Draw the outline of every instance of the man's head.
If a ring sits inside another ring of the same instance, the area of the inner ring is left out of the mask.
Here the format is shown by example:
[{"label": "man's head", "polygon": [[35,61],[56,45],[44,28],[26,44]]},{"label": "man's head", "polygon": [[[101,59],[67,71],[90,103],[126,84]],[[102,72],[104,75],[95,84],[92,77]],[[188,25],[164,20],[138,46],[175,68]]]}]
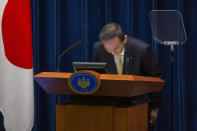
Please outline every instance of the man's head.
[{"label": "man's head", "polygon": [[123,29],[122,28],[119,24],[114,23],[110,23],[106,25],[101,29],[100,33],[99,38],[102,42],[105,48],[105,50],[115,56],[116,56],[120,55],[124,48],[124,45],[127,41],[127,37],[124,33]]}]

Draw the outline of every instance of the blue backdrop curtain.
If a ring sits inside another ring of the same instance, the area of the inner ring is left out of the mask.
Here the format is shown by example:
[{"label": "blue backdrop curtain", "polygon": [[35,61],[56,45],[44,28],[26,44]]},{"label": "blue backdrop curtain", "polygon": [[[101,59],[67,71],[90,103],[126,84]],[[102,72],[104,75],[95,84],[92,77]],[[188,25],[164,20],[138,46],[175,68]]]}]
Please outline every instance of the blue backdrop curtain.
[{"label": "blue backdrop curtain", "polygon": [[[175,47],[174,86],[174,122],[175,131],[197,131],[197,94],[197,83],[196,79],[197,71],[196,67],[197,61],[194,56],[197,56],[196,34],[197,24],[197,16],[196,12],[197,8],[197,1],[193,0],[31,0],[32,14],[34,60],[34,73],[44,72],[42,71],[55,72],[56,70],[56,63],[59,56],[65,49],[78,40],[82,39],[83,43],[62,58],[60,69],[65,72],[73,72],[71,61],[92,61],[92,47],[94,42],[98,40],[99,31],[102,26],[110,22],[116,22],[123,26],[126,34],[136,37],[152,45],[159,57],[160,63],[163,73],[163,78],[166,82],[163,92],[163,104],[160,110],[155,129],[159,131],[165,131],[169,130],[170,126],[170,62],[169,47],[161,45],[159,45],[153,41],[148,16],[149,11],[158,9],[159,10],[179,10],[183,15],[188,40],[186,44],[181,46]],[[61,95],[48,95],[35,82],[35,119],[33,131],[55,131],[55,105],[58,103],[69,101],[69,96]]]}]

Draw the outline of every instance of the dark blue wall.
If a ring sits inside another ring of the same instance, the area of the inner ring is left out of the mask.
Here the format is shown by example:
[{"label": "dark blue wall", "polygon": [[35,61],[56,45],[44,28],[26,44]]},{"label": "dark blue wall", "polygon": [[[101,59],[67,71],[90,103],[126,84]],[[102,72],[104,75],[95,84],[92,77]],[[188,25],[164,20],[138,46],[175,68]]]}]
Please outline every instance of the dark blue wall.
[{"label": "dark blue wall", "polygon": [[[64,57],[61,62],[61,71],[68,72],[73,72],[71,61],[92,61],[92,46],[94,42],[98,40],[99,31],[104,24],[111,22],[116,22],[123,26],[126,33],[143,40],[151,44],[157,53],[159,58],[163,73],[163,78],[166,82],[163,93],[163,105],[160,110],[158,119],[155,128],[159,131],[165,131],[169,130],[170,124],[170,89],[169,85],[170,81],[170,62],[169,47],[163,45],[159,45],[153,41],[148,16],[149,11],[154,9],[163,10],[178,10],[183,14],[188,40],[185,44],[175,48],[175,56],[174,77],[175,81],[174,88],[174,111],[175,131],[197,131],[197,98],[196,94],[197,90],[197,83],[196,78],[197,70],[194,66],[197,64],[196,53],[197,46],[196,43],[197,16],[196,12],[197,8],[197,1],[193,0],[31,0],[32,13],[33,35],[34,59],[34,72],[36,73],[44,71],[56,71],[56,62],[60,53],[73,43],[80,39],[84,40],[82,44]],[[67,101],[70,97],[61,95],[47,95],[35,82],[35,118],[34,131],[55,131],[55,104],[63,101]]]}]

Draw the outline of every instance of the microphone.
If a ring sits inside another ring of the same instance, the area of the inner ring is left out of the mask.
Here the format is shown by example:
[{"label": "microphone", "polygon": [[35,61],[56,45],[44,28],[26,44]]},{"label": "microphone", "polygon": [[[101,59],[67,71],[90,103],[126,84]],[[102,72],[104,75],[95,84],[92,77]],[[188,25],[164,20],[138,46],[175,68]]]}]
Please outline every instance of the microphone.
[{"label": "microphone", "polygon": [[80,40],[78,41],[69,47],[63,52],[61,54],[58,59],[56,66],[56,71],[59,72],[59,64],[61,60],[62,56],[63,56],[77,46],[82,43],[82,40]]}]

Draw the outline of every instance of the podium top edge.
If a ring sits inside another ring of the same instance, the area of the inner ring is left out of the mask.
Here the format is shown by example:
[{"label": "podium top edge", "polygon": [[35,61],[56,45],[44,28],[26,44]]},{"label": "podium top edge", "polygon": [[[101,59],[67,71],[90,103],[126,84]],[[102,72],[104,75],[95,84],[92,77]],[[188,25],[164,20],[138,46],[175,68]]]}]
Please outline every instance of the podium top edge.
[{"label": "podium top edge", "polygon": [[72,73],[58,72],[43,72],[39,73],[33,76],[36,77],[41,77],[54,78],[69,78],[72,74]]},{"label": "podium top edge", "polygon": [[[118,80],[122,81],[120,80],[127,81],[139,81],[143,82],[142,81],[150,82],[153,81],[151,82],[155,81],[153,82],[165,83],[165,81],[158,77],[141,76],[133,75],[125,75],[109,74],[100,74],[100,80]],[[65,79],[70,77],[73,73],[57,72],[43,72],[39,73],[33,76],[36,78],[37,77],[55,78],[65,78]]]},{"label": "podium top edge", "polygon": [[131,75],[124,75],[110,74],[101,74],[100,79],[103,80],[118,80],[133,81],[148,81],[146,82],[150,81],[150,82],[152,81],[164,83],[165,81],[158,77],[143,76]]}]

